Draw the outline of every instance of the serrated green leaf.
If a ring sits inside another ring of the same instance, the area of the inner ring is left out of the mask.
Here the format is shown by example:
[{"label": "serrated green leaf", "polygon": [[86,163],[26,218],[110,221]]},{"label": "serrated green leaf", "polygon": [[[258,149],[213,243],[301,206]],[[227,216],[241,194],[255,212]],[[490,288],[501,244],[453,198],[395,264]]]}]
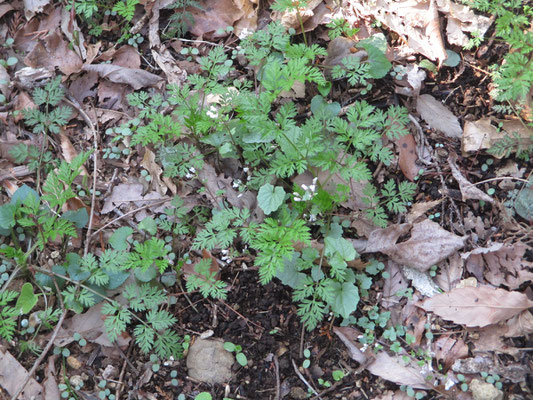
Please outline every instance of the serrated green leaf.
[{"label": "serrated green leaf", "polygon": [[383,52],[379,49],[373,45],[368,43],[364,43],[359,46],[362,47],[367,51],[368,55],[368,62],[371,66],[368,72],[374,79],[380,79],[386,76],[392,65]]},{"label": "serrated green leaf", "polygon": [[157,275],[157,269],[151,267],[146,269],[138,268],[134,269],[134,274],[137,279],[142,282],[149,282],[153,280]]},{"label": "serrated green leaf", "polygon": [[268,215],[277,210],[282,204],[285,196],[285,192],[283,188],[278,186],[274,187],[273,185],[267,183],[261,187],[258,193],[257,199],[259,205],[266,215]]},{"label": "serrated green leaf", "polygon": [[63,218],[74,223],[75,226],[79,229],[84,228],[87,224],[89,220],[89,217],[87,211],[85,207],[83,207],[79,209],[74,211],[70,210],[63,213],[62,218]]},{"label": "serrated green leaf", "polygon": [[127,239],[133,232],[133,229],[130,227],[121,227],[116,230],[111,236],[109,240],[110,245],[116,250],[122,251],[127,250],[128,246]]},{"label": "serrated green leaf", "polygon": [[34,307],[38,300],[38,296],[34,294],[33,285],[28,282],[23,285],[19,296],[17,300],[15,308],[20,311],[21,314],[28,314]]},{"label": "serrated green leaf", "polygon": [[139,223],[138,228],[147,232],[151,234],[151,235],[155,235],[157,232],[157,224],[153,218],[151,217],[146,217]]},{"label": "serrated green leaf", "polygon": [[334,300],[330,304],[332,310],[340,315],[344,318],[348,318],[351,313],[356,310],[359,300],[359,293],[357,287],[351,283],[347,282],[343,283],[333,282],[332,284],[334,296]]},{"label": "serrated green leaf", "polygon": [[11,204],[5,204],[1,206],[0,207],[0,228],[7,229],[11,229],[15,224],[15,220],[14,215],[16,208],[16,206]]}]

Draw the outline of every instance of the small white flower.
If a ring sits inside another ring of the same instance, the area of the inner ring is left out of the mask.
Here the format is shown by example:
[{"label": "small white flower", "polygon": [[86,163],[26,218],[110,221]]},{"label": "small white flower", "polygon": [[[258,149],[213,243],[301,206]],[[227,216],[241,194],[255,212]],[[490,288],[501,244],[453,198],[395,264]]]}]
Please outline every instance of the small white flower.
[{"label": "small white flower", "polygon": [[245,38],[253,33],[253,31],[246,28],[244,28],[238,35],[239,39],[241,39],[241,40]]},{"label": "small white flower", "polygon": [[314,214],[310,214],[309,217],[309,221],[311,222],[315,222],[317,220],[317,216]]},{"label": "small white flower", "polygon": [[244,167],[243,170],[245,173],[248,173],[249,169],[248,167]]},{"label": "small white flower", "polygon": [[194,167],[190,167],[189,170],[190,172],[194,174],[195,172],[196,174],[196,171]]},{"label": "small white flower", "polygon": [[211,105],[209,109],[206,113],[206,115],[214,119],[218,117],[218,110],[215,106]]},{"label": "small white flower", "polygon": [[186,179],[191,179],[195,176],[193,174],[189,173],[188,172],[185,176]]},{"label": "small white flower", "polygon": [[223,254],[228,254],[229,252],[230,251],[226,249],[222,249],[221,252]]}]

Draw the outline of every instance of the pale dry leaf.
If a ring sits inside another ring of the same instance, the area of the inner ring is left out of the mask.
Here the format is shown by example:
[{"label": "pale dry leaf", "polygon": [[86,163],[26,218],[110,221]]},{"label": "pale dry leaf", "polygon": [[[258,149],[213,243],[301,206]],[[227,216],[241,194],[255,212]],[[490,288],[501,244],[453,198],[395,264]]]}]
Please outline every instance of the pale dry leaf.
[{"label": "pale dry leaf", "polygon": [[199,5],[190,9],[194,22],[191,32],[194,36],[203,36],[208,34],[213,38],[224,37],[228,33],[216,33],[220,29],[224,30],[228,26],[233,26],[235,22],[244,17],[245,13],[238,6],[234,0],[220,0],[216,1],[204,0],[198,0]]},{"label": "pale dry leaf", "polygon": [[524,282],[533,281],[533,263],[526,261],[524,256],[527,249],[526,245],[522,243],[508,244],[497,243],[489,248],[478,248],[468,253],[467,254],[466,264],[468,269],[474,271],[483,271],[483,275],[488,282],[495,286],[504,285],[511,289],[518,289]]},{"label": "pale dry leaf", "polygon": [[349,352],[350,357],[357,362],[361,364],[365,363],[367,359],[365,353],[360,350],[359,345],[358,338],[362,333],[355,329],[351,327],[338,327],[334,326],[333,331],[341,340],[347,348]]},{"label": "pale dry leaf", "polygon": [[[65,133],[65,129],[61,129],[60,136],[60,142],[63,156],[65,160],[69,163],[79,154],[72,144],[69,138]],[[80,169],[80,175],[84,176],[88,176],[88,172],[83,164]]]},{"label": "pale dry leaf", "polygon": [[128,184],[120,184],[114,187],[112,192],[110,196],[106,198],[104,205],[102,209],[101,213],[104,214],[111,212],[114,208],[119,206],[124,203],[138,201],[142,200],[143,185],[139,183],[132,183]]},{"label": "pale dry leaf", "polygon": [[418,366],[408,364],[406,365],[401,357],[397,356],[391,357],[386,352],[382,351],[376,355],[374,361],[366,368],[369,372],[381,378],[395,383],[399,385],[406,385],[418,389],[431,389],[431,386],[427,382],[425,377],[421,372],[421,368]]},{"label": "pale dry leaf", "polygon": [[161,195],[165,195],[168,189],[168,187],[163,183],[161,179],[161,175],[163,171],[161,167],[156,163],[156,155],[149,148],[145,148],[145,152],[141,165],[144,169],[148,171],[152,180],[155,190]]},{"label": "pale dry leaf", "polygon": [[464,246],[465,237],[460,237],[442,228],[439,224],[427,219],[419,223],[412,224],[411,237],[404,242],[396,243],[397,239],[407,231],[411,224],[405,224],[393,226],[383,229],[379,229],[371,233],[369,240],[369,245],[364,252],[376,252],[378,251],[387,255],[393,260],[399,264],[409,266],[418,270],[424,272],[448,257]]},{"label": "pale dry leaf", "polygon": [[427,22],[425,30],[425,33],[428,39],[430,46],[434,49],[433,51],[439,63],[439,68],[446,59],[447,58],[447,54],[444,46],[444,42],[442,38],[438,9],[436,5],[435,0],[430,0],[427,15]]},{"label": "pale dry leaf", "polygon": [[457,157],[455,154],[451,154],[448,158],[448,162],[453,176],[458,183],[462,196],[462,201],[471,200],[480,200],[485,201],[491,203],[494,201],[491,197],[484,192],[479,189],[471,183],[463,176],[458,167],[456,163]]},{"label": "pale dry leaf", "polygon": [[25,0],[23,1],[24,5],[24,14],[27,20],[29,20],[34,16],[39,13],[43,12],[45,6],[47,6],[50,2],[50,0]]},{"label": "pale dry leaf", "polygon": [[530,311],[526,310],[521,313],[507,321],[506,326],[507,324],[508,329],[503,336],[507,337],[513,337],[524,336],[529,335],[533,333],[533,315]]},{"label": "pale dry leaf", "polygon": [[61,394],[58,386],[57,379],[57,374],[55,366],[56,356],[48,357],[48,362],[44,374],[45,378],[43,382],[44,400],[56,400],[61,398]]},{"label": "pale dry leaf", "polygon": [[470,374],[479,374],[485,372],[491,374],[497,374],[514,383],[524,382],[527,376],[530,372],[530,368],[526,365],[513,363],[505,365],[501,364],[499,360],[497,365],[494,356],[482,355],[480,354],[473,357],[458,360],[453,364],[452,369],[455,373]]},{"label": "pale dry leaf", "polygon": [[54,340],[54,345],[60,347],[64,347],[75,341],[73,336],[76,332],[80,334],[89,342],[98,344],[102,346],[114,348],[117,344],[122,348],[128,345],[131,339],[127,331],[118,336],[116,342],[110,342],[107,335],[104,324],[105,319],[100,311],[104,303],[100,303],[90,308],[84,313],[75,315],[71,318],[65,320],[57,335]]},{"label": "pale dry leaf", "polygon": [[413,223],[415,222],[428,211],[441,203],[443,199],[440,199],[427,202],[418,202],[413,205],[410,210],[406,218],[409,223]]},{"label": "pale dry leaf", "polygon": [[9,12],[14,10],[13,6],[8,3],[4,4],[0,4],[0,18],[1,18],[6,14]]},{"label": "pale dry leaf", "polygon": [[406,279],[410,280],[413,287],[419,291],[421,295],[429,297],[433,296],[440,293],[439,288],[433,281],[427,272],[421,272],[420,270],[406,266],[402,266],[401,270]]},{"label": "pale dry leaf", "polygon": [[492,23],[491,18],[480,15],[474,13],[468,6],[457,3],[450,0],[437,0],[438,10],[442,13],[446,15],[447,39],[449,43],[463,47],[468,43],[470,37],[463,32],[477,32],[482,38]]},{"label": "pale dry leaf", "polygon": [[383,252],[390,248],[393,244],[394,245],[399,238],[407,233],[412,228],[412,224],[396,224],[382,229],[377,229],[371,232],[370,236],[369,236],[367,245],[365,249],[365,253],[379,252]]},{"label": "pale dry leaf", "polygon": [[459,254],[455,253],[450,256],[447,261],[441,263],[439,270],[435,278],[435,281],[439,287],[443,290],[447,292],[451,290],[457,286],[461,279],[463,274],[464,268],[464,262]]},{"label": "pale dry leaf", "polygon": [[0,93],[4,95],[7,99],[9,95],[10,74],[9,76],[9,74],[3,65],[0,64]]},{"label": "pale dry leaf", "polygon": [[110,64],[99,64],[95,65],[84,65],[82,69],[86,71],[93,71],[99,74],[99,76],[115,83],[119,83],[128,84],[136,90],[138,90],[144,87],[155,85],[163,80],[161,77],[141,69],[130,68],[126,68]]},{"label": "pale dry leaf", "polygon": [[364,353],[359,348],[360,345],[357,338],[362,333],[351,327],[334,327],[333,331],[341,340],[347,348],[352,359],[365,366],[369,372],[386,380],[402,385],[406,385],[420,389],[429,389],[430,387],[426,382],[424,377],[421,373],[420,368],[405,364],[400,357],[392,357],[383,351],[375,355]]},{"label": "pale dry leaf", "polygon": [[[527,127],[517,120],[503,120],[489,118],[482,118],[476,121],[469,121],[465,122],[464,130],[462,138],[462,152],[473,152],[490,148],[498,141],[507,136],[517,134],[522,140],[524,145],[531,144],[533,136],[533,129]],[[497,158],[503,158],[503,154],[493,155]]]},{"label": "pale dry leaf", "polygon": [[49,70],[53,71],[56,67],[67,76],[78,72],[82,69],[83,61],[77,53],[69,48],[69,43],[63,37],[58,29],[45,37],[44,40],[39,40],[28,55],[24,58],[24,63],[30,67],[36,68],[45,67]]},{"label": "pale dry leaf", "polygon": [[386,268],[385,270],[388,274],[385,280],[383,288],[383,295],[381,299],[381,304],[386,310],[400,303],[400,298],[397,293],[404,290],[408,287],[407,281],[404,277],[399,267],[394,261],[388,260],[386,264]]},{"label": "pale dry leaf", "polygon": [[[0,350],[0,386],[11,395],[14,395],[18,390],[20,385],[26,378],[28,374],[27,370],[7,351],[3,351],[3,346]],[[19,398],[28,399],[34,399],[39,400],[43,399],[42,393],[43,391],[42,386],[33,378],[31,378]]]},{"label": "pale dry leaf", "polygon": [[431,344],[433,351],[437,360],[444,365],[444,369],[448,370],[454,362],[458,359],[466,358],[469,353],[468,347],[462,338],[453,336],[450,334],[443,334],[434,341]]},{"label": "pale dry leaf", "polygon": [[417,304],[420,307],[427,311],[431,311],[442,318],[469,327],[483,327],[509,319],[527,309],[533,306],[533,301],[529,300],[526,295],[518,292],[501,289],[495,289],[488,287],[466,287],[464,288],[456,288],[448,292],[425,300]]},{"label": "pale dry leaf", "polygon": [[417,100],[416,110],[420,115],[430,126],[430,127],[443,133],[448,137],[455,138],[461,138],[463,131],[457,118],[446,106],[429,94],[422,94]]},{"label": "pale dry leaf", "polygon": [[[82,60],[86,60],[87,56],[87,51],[84,37],[83,32],[78,25],[76,18],[70,18],[74,16],[67,9],[63,7],[61,13],[61,30],[69,40],[70,43],[77,43],[73,46],[73,50],[77,52],[81,56]],[[72,32],[78,32],[75,34]]]}]

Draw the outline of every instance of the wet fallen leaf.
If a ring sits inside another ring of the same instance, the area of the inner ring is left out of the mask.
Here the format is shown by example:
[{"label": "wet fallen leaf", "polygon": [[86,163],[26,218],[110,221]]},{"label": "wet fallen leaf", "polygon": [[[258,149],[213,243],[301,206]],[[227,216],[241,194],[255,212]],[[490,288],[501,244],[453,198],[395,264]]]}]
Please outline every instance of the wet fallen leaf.
[{"label": "wet fallen leaf", "polygon": [[390,260],[387,262],[385,271],[386,271],[388,275],[384,282],[383,291],[383,295],[381,299],[381,304],[384,308],[388,309],[395,305],[400,303],[400,297],[396,294],[408,287],[407,281],[404,277],[397,263]]},{"label": "wet fallen leaf", "polygon": [[143,185],[139,183],[132,183],[130,184],[120,184],[115,186],[110,196],[106,198],[104,205],[101,212],[102,214],[106,214],[112,211],[114,208],[119,206],[124,203],[138,201],[143,199],[142,193],[143,191]]},{"label": "wet fallen leaf", "polygon": [[419,303],[418,306],[427,311],[433,312],[437,315],[446,320],[469,327],[483,327],[509,319],[527,309],[533,306],[533,301],[529,300],[525,294],[513,291],[507,291],[503,289],[495,289],[487,287],[467,287],[452,289],[450,292],[435,296]]}]

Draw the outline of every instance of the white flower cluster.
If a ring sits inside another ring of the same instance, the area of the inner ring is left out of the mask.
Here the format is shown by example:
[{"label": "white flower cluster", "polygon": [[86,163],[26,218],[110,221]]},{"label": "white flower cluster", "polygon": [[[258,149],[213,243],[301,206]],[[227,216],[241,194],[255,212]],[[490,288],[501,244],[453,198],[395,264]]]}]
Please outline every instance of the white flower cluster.
[{"label": "white flower cluster", "polygon": [[301,184],[301,188],[304,190],[304,194],[300,198],[300,194],[296,192],[293,192],[294,200],[295,201],[299,202],[300,201],[308,201],[312,199],[316,194],[317,188],[317,177],[313,178],[312,184],[308,186],[304,184]]},{"label": "white flower cluster", "polygon": [[229,250],[225,249],[224,249],[222,250],[221,251],[222,255],[221,260],[229,264],[232,262],[232,259],[230,255],[229,254]]},{"label": "white flower cluster", "polygon": [[194,167],[190,167],[189,170],[189,171],[185,176],[186,179],[191,179],[195,177],[196,175],[196,171]]},{"label": "white flower cluster", "polygon": [[211,105],[209,109],[205,114],[211,118],[216,119],[218,116],[218,109],[216,106],[212,105]]}]

